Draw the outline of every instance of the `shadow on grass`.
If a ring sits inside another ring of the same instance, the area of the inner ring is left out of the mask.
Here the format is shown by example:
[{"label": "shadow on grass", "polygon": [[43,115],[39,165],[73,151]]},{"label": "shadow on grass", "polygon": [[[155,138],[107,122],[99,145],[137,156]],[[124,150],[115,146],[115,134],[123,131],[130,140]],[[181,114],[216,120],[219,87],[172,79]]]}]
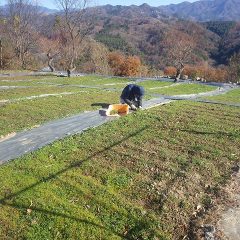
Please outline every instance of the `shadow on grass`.
[{"label": "shadow on grass", "polygon": [[[112,233],[120,237],[131,240],[134,238],[130,237],[127,237],[117,232],[113,229],[110,229],[105,227],[101,225],[90,221],[85,219],[83,219],[65,214],[52,211],[41,208],[33,207],[31,207],[31,210],[34,211],[49,215],[52,215],[56,217],[68,218],[68,219],[83,223],[88,224],[92,226],[97,227],[104,230]],[[29,208],[29,206],[26,206],[18,204],[4,203],[0,203],[3,205],[15,208],[15,209],[24,210],[25,213]]]},{"label": "shadow on grass", "polygon": [[106,109],[108,108],[110,104],[108,103],[94,103],[90,105],[93,106],[98,106],[103,108]]},{"label": "shadow on grass", "polygon": [[[0,200],[0,204],[4,206],[9,206],[18,209],[22,210],[26,210],[29,209],[29,206],[25,206],[20,204],[11,203],[7,202],[7,201],[17,197],[22,194],[33,188],[34,188],[43,183],[45,183],[51,180],[56,179],[61,175],[72,169],[81,167],[82,164],[103,153],[131,138],[135,136],[149,128],[150,127],[146,126],[130,134],[124,138],[114,143],[100,151],[96,152],[82,160],[71,164],[67,167],[55,173],[53,173],[49,176],[47,177],[43,177],[37,182],[18,191],[14,193],[9,194]],[[146,228],[146,227],[142,222],[140,219],[136,219],[137,221],[135,226],[131,229],[129,231],[126,236],[117,232],[112,228],[108,228],[99,224],[90,221],[85,219],[83,219],[62,213],[57,212],[44,209],[43,208],[31,207],[31,211],[32,210],[46,214],[61,217],[70,219],[79,222],[85,223],[105,230],[111,232],[120,237],[127,239],[134,239],[134,238],[131,233],[132,232],[136,233],[136,229],[138,232],[140,231]]]}]

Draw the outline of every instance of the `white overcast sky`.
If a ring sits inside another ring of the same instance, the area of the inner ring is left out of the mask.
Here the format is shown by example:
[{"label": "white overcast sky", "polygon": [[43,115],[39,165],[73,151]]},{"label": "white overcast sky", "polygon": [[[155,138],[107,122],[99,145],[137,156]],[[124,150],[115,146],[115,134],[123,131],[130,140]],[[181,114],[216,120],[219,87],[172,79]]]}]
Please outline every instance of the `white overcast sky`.
[{"label": "white overcast sky", "polygon": [[[156,6],[165,5],[173,3],[179,3],[185,1],[183,0],[91,0],[94,6],[95,5],[104,5],[108,4],[115,5],[132,5],[130,4],[140,5],[144,3],[146,3],[152,6]],[[57,8],[56,3],[55,5],[55,0],[38,0],[38,5],[44,6],[50,8]],[[6,4],[7,0],[0,0],[0,5],[2,5]],[[193,2],[197,0],[188,0],[189,2]]]}]

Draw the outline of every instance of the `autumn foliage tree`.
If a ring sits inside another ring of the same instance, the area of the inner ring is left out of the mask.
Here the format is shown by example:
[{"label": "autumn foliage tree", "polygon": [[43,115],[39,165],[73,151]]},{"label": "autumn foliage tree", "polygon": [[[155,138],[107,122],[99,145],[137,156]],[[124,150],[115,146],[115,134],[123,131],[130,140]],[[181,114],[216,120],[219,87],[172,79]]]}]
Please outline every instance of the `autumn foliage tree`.
[{"label": "autumn foliage tree", "polygon": [[112,70],[113,74],[114,75],[118,76],[122,76],[122,67],[124,63],[125,59],[125,56],[121,53],[117,52],[113,52],[109,54],[109,64]]},{"label": "autumn foliage tree", "polygon": [[142,65],[141,62],[140,58],[137,56],[124,56],[123,54],[116,52],[114,52],[109,54],[109,64],[111,67],[113,71],[113,74],[117,76],[137,76],[140,74]]},{"label": "autumn foliage tree", "polygon": [[195,65],[189,66],[188,64],[185,68],[183,72],[183,74],[188,75],[188,77],[194,80],[200,79],[201,80],[207,81],[226,82],[227,78],[227,72],[226,67],[220,66],[222,67],[212,67],[205,63],[206,64]]},{"label": "autumn foliage tree", "polygon": [[164,39],[162,42],[163,48],[163,54],[167,65],[169,66],[173,66],[176,68],[177,72],[176,71],[175,81],[178,81],[184,69],[186,64],[189,63],[192,57],[192,53],[194,49],[195,43],[193,38],[189,35],[183,32],[173,29],[174,30],[170,30],[165,34]]},{"label": "autumn foliage tree", "polygon": [[169,66],[164,69],[164,74],[167,76],[172,76],[170,77],[175,76],[176,76],[176,73],[177,71],[175,67],[173,67]]},{"label": "autumn foliage tree", "polygon": [[122,75],[125,76],[137,76],[139,74],[141,65],[141,61],[139,57],[135,56],[130,56],[126,57],[124,62],[122,66]]}]

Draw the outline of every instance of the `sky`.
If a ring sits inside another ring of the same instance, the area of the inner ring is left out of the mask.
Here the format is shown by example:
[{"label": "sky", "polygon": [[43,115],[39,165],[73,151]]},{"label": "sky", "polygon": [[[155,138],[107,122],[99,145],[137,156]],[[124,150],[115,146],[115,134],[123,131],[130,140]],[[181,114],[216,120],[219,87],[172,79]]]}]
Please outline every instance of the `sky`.
[{"label": "sky", "polygon": [[[183,0],[91,0],[93,3],[93,5],[104,5],[108,4],[115,5],[132,5],[130,4],[140,5],[144,3],[146,3],[152,6],[169,5],[167,4],[175,3],[179,3],[185,1]],[[55,0],[38,0],[38,5],[39,5],[54,9],[57,8],[55,2]],[[0,5],[6,4],[7,1],[5,0],[0,0]],[[197,0],[188,0],[189,2],[193,2]]]}]

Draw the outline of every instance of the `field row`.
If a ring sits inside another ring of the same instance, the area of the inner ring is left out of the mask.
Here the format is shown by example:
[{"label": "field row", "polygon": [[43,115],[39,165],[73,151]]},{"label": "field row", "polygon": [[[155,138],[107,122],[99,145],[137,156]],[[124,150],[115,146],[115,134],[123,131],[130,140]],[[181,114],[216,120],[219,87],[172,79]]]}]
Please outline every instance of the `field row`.
[{"label": "field row", "polygon": [[[113,78],[107,78],[92,76],[78,77],[69,79],[65,78],[49,76],[44,76],[38,77],[29,76],[25,77],[21,77],[1,79],[0,84],[0,136],[25,129],[28,129],[48,121],[65,117],[85,111],[98,109],[105,105],[119,102],[119,97],[124,86],[133,82],[129,79]],[[154,81],[149,80],[137,83],[145,88],[146,92],[145,100],[154,97],[153,93],[167,95],[191,94],[215,90],[215,87],[197,84],[173,84],[172,82]],[[212,98],[220,101],[231,102],[240,102],[239,97],[239,88],[227,94]]]},{"label": "field row", "polygon": [[17,239],[155,239],[182,239],[186,234],[188,224],[198,204],[207,209],[212,206],[214,199],[218,197],[221,186],[231,176],[231,169],[238,161],[240,157],[240,130],[238,122],[240,115],[238,108],[181,101],[126,116],[80,135],[76,135],[54,143],[38,151],[11,162],[0,167],[0,217],[1,221],[0,238]]}]

